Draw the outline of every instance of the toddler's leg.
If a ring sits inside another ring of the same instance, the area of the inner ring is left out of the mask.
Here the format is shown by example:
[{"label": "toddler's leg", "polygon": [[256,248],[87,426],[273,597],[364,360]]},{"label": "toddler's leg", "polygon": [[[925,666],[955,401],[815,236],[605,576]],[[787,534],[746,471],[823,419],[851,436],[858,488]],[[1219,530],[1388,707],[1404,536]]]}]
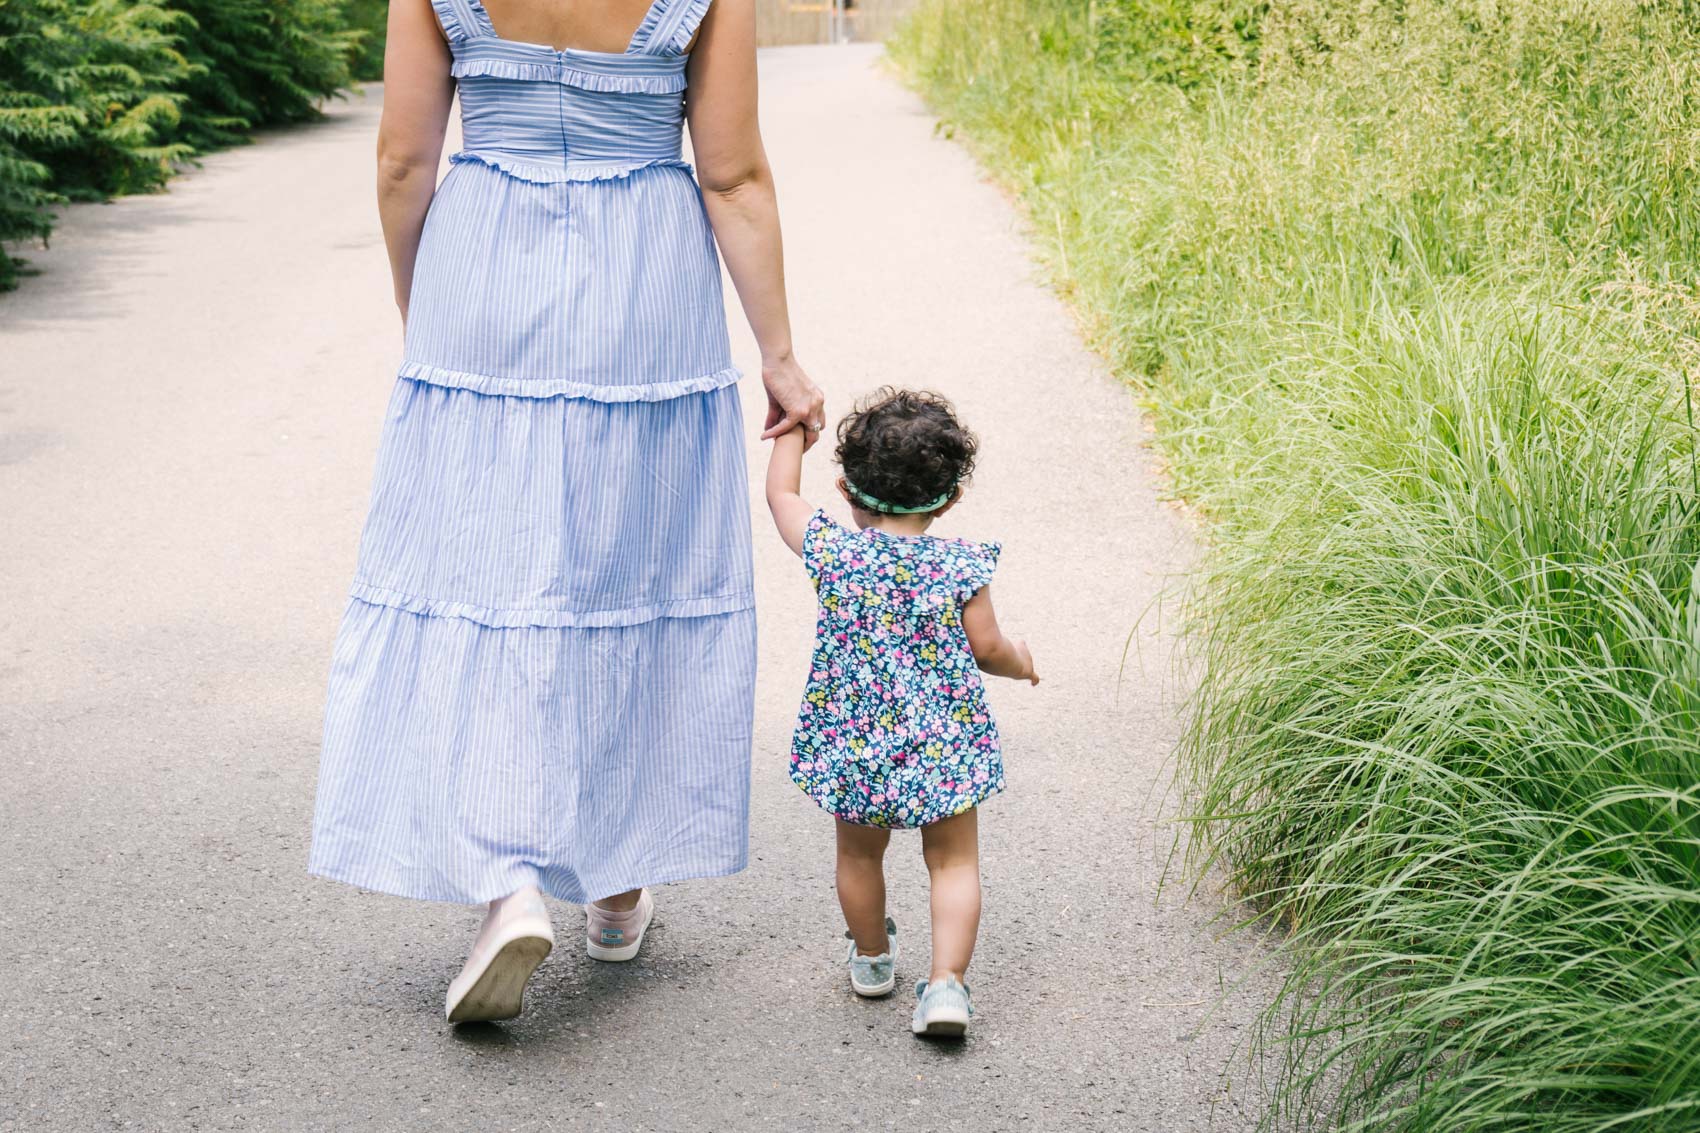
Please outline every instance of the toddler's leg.
[{"label": "toddler's leg", "polygon": [[931,983],[940,981],[950,974],[964,981],[975,943],[981,908],[981,898],[977,838],[977,809],[972,809],[922,828],[923,853],[930,877],[932,941]]},{"label": "toddler's leg", "polygon": [[890,837],[890,830],[862,826],[837,820],[837,852],[836,889],[846,923],[859,952],[864,955],[876,956],[886,952],[888,947],[885,925],[886,899],[883,859]]}]

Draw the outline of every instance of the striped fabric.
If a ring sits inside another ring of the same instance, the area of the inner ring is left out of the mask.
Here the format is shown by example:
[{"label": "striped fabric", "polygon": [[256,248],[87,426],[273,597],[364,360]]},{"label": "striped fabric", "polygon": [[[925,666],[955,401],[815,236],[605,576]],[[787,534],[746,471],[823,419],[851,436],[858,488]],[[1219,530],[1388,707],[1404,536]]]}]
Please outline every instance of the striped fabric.
[{"label": "striped fabric", "polygon": [[625,55],[564,51],[499,39],[478,0],[432,0],[452,49],[467,142],[435,196],[418,253],[403,364],[387,414],[355,581],[333,655],[310,868],[320,875],[403,896],[479,904],[534,882],[561,899],[581,902],[644,885],[731,872],[745,865],[755,646],[749,516],[739,400],[724,321],[718,261],[696,182],[680,158],[685,52],[709,0],[656,0]]},{"label": "striped fabric", "polygon": [[687,169],[650,165],[616,180],[538,183],[478,162],[453,165],[431,206],[410,300],[404,376],[491,393],[585,397],[608,401],[653,400],[716,389],[736,381],[722,303],[719,265],[696,183]]}]

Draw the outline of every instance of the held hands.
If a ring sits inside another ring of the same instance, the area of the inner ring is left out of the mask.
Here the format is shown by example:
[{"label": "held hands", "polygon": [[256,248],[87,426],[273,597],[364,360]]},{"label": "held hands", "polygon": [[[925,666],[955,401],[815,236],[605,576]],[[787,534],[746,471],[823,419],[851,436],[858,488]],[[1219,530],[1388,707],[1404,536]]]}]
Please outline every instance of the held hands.
[{"label": "held hands", "polygon": [[782,436],[798,426],[803,429],[805,451],[817,441],[825,425],[824,395],[792,356],[788,356],[773,362],[764,361],[762,377],[769,403],[762,440],[769,440]]}]

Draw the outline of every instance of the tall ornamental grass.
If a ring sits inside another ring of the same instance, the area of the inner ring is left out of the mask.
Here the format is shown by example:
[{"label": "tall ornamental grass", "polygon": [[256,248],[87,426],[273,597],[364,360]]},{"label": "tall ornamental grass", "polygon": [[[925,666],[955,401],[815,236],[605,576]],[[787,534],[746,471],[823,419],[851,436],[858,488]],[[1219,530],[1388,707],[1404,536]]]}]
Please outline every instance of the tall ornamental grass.
[{"label": "tall ornamental grass", "polygon": [[1341,0],[927,0],[892,47],[898,62],[989,165],[1021,192],[1056,276],[1108,358],[1144,391],[1177,492],[1206,516],[1208,548],[1188,627],[1201,674],[1179,763],[1197,872],[1221,865],[1262,916],[1289,929],[1286,986],[1258,1035],[1283,1068],[1267,1127],[1456,1133],[1674,1133],[1700,1129],[1700,487],[1694,382],[1700,363],[1700,6],[1656,0],[1352,3]]}]

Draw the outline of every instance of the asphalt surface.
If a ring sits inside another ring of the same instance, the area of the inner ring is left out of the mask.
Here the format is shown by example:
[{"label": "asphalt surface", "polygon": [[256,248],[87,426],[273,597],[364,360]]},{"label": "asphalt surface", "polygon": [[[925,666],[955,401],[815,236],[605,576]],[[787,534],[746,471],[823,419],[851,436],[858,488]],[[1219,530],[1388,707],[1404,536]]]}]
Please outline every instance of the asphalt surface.
[{"label": "asphalt surface", "polygon": [[[0,1129],[732,1130],[766,1128],[1241,1130],[1256,1118],[1263,1088],[1242,1044],[1274,984],[1270,949],[1224,930],[1220,898],[1167,875],[1174,834],[1165,797],[1183,687],[1158,601],[1193,555],[1188,523],[1160,501],[1137,406],[1080,342],[1066,310],[1037,280],[1018,214],[865,47],[764,51],[764,129],[780,183],[798,352],[837,409],[884,381],[943,390],[984,438],[981,472],[940,531],[1002,540],[999,613],[1035,650],[1043,685],[994,684],[1010,787],[982,816],[986,912],[972,978],[979,1015],[966,1044],[929,1046],[906,1031],[913,978],[925,970],[925,877],[915,836],[898,836],[890,858],[892,908],[909,947],[892,1000],[862,1003],[847,992],[832,881],[831,823],[788,783],[784,757],[812,631],[811,591],[761,506],[756,353],[728,292],[750,428],[761,630],[751,867],[738,877],[666,886],[644,955],[629,965],[597,965],[575,945],[583,915],[555,904],[558,946],[515,1023],[451,1031],[440,1010],[480,911],[367,894],[305,874],[325,672],[356,549],[379,426],[400,348],[370,184],[378,90],[333,107],[330,120],[215,157],[161,195],[68,209],[38,275],[0,303],[0,898]],[[816,454],[804,490],[826,501],[833,470]]]}]

